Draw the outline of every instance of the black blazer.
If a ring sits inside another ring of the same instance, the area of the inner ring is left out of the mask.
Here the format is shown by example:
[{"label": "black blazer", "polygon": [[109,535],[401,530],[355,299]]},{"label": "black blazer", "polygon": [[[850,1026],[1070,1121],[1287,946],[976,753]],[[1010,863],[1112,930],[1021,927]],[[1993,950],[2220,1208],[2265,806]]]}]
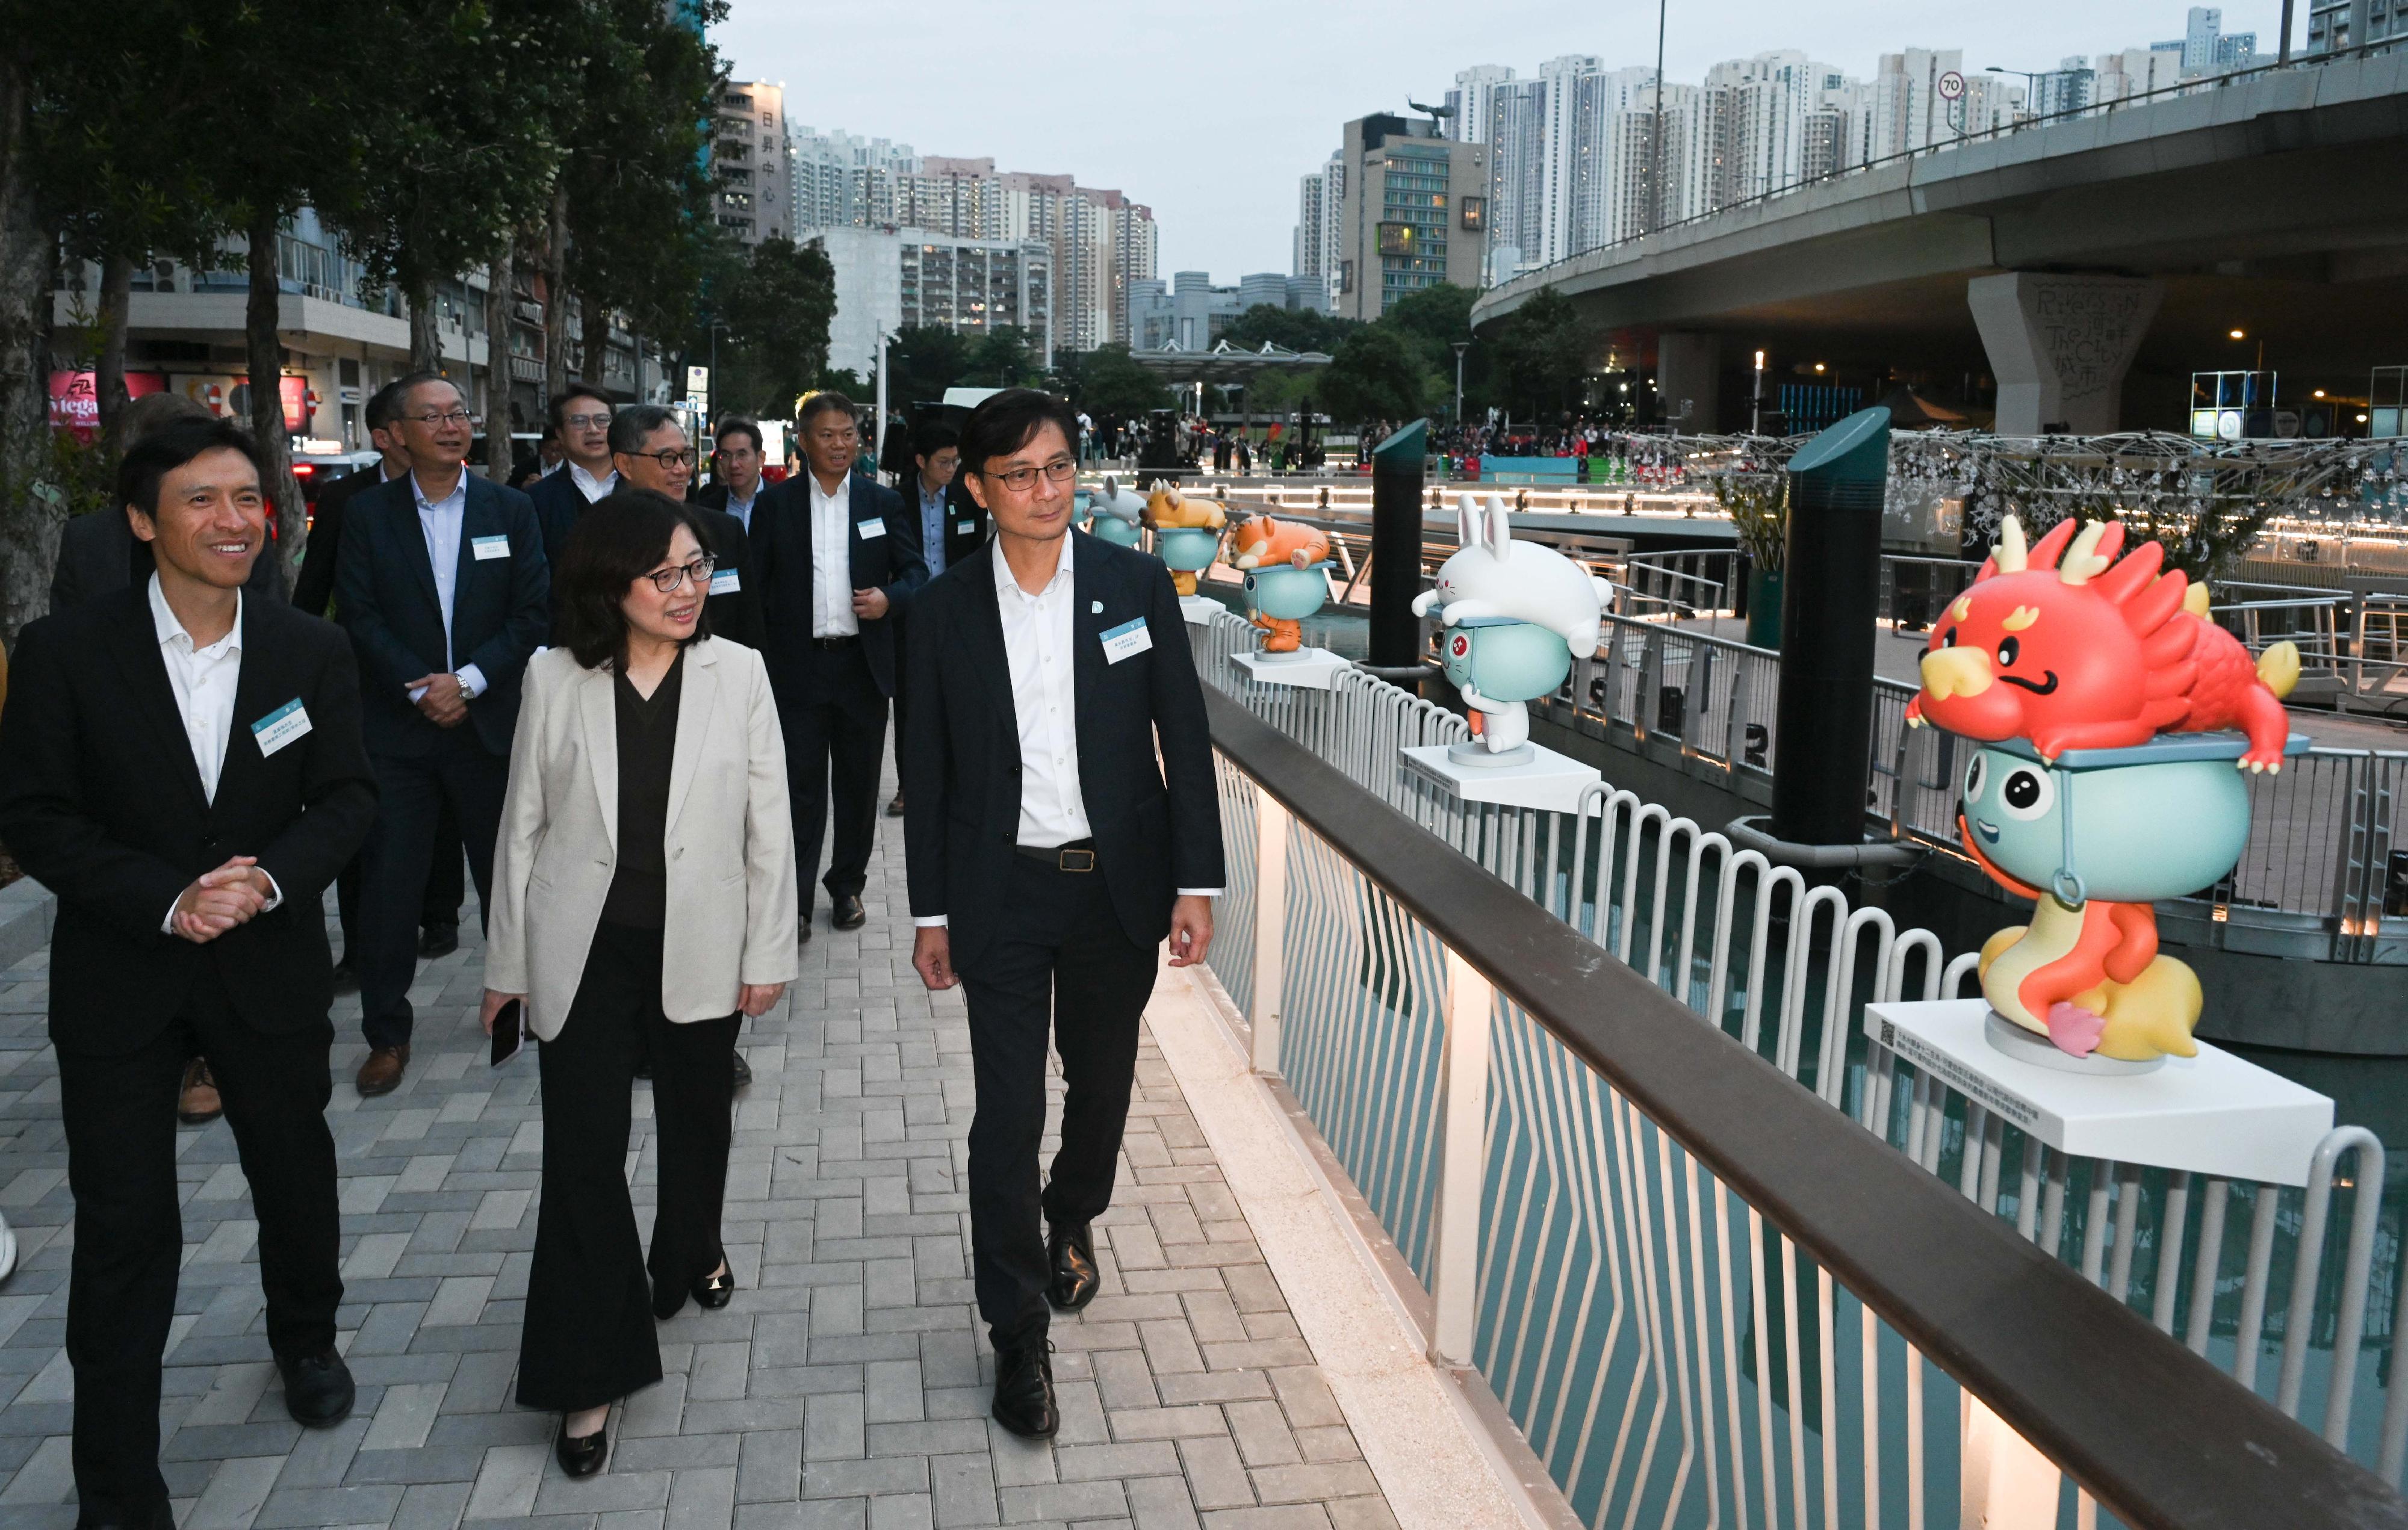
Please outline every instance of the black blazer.
[{"label": "black blazer", "polygon": [[343,520],[351,499],[384,481],[381,463],[374,463],[332,483],[321,492],[312,519],[302,564],[294,583],[293,605],[311,616],[325,616],[332,603]]},{"label": "black blazer", "polygon": [[[941,522],[944,566],[949,569],[984,543],[991,525],[986,512],[969,496],[958,473],[945,492],[945,512]],[[925,536],[920,514],[920,490],[915,467],[905,475],[897,493],[916,530]]]},{"label": "black blazer", "polygon": [[[799,667],[811,641],[812,544],[808,468],[765,489],[755,503],[750,531],[752,565],[758,571],[767,637],[763,652],[774,682],[784,683]],[[849,506],[853,530],[849,541],[851,588],[880,588],[890,601],[888,617],[860,622],[862,648],[882,694],[894,695],[899,678],[896,672],[894,615],[928,578],[920,547],[917,513],[895,493],[858,472],[850,480]]]},{"label": "black blazer", "polygon": [[[1073,655],[1080,787],[1112,906],[1130,938],[1149,946],[1166,937],[1178,887],[1221,887],[1225,875],[1216,787],[1204,706],[1175,589],[1159,561],[1073,531]],[[913,606],[907,737],[902,751],[910,902],[914,917],[947,915],[955,964],[973,970],[1000,923],[996,891],[1009,885],[1021,803],[1021,758],[1017,721],[996,583],[996,549],[989,543],[927,584]],[[1101,634],[1141,619],[1153,646],[1116,663],[1107,662]]]},{"label": "black blazer", "polygon": [[[109,593],[130,588],[145,589],[155,565],[149,545],[135,537],[122,507],[107,507],[68,520],[63,529],[50,587],[49,610],[62,612]],[[272,540],[255,563],[244,593],[251,600],[283,602],[284,587]]]},{"label": "black blazer", "polygon": [[[364,691],[364,731],[371,753],[408,755],[432,750],[443,731],[419,712],[406,693],[408,680],[474,663],[483,674],[488,689],[467,704],[468,722],[489,752],[507,756],[515,726],[523,672],[529,656],[549,637],[549,571],[533,507],[526,496],[470,472],[457,573],[449,665],[436,584],[409,474],[360,493],[350,506],[337,565],[337,603],[339,620],[352,638]],[[477,536],[506,536],[509,556],[480,560],[473,551]]]},{"label": "black blazer", "polygon": [[[27,625],[13,656],[10,694],[0,719],[0,834],[22,867],[57,895],[50,975],[50,1037],[62,1051],[121,1055],[149,1043],[183,1009],[190,986],[213,968],[238,1015],[263,1033],[324,1023],[334,993],[322,894],[365,839],[376,812],[376,789],[360,735],[360,691],[351,648],[336,627],[274,601],[244,600],[244,640],[232,728],[214,803],[205,796],[155,634],[146,582]],[[173,903],[195,878],[236,855],[254,855],[283,894],[281,905],[203,946],[161,932]],[[264,755],[251,725],[295,700],[307,711],[310,731]]]},{"label": "black blazer", "polygon": [[749,540],[744,523],[730,512],[694,502],[690,508],[706,528],[708,548],[717,561],[713,578],[713,592],[706,606],[711,633],[760,651],[767,641],[760,595],[751,560]]}]

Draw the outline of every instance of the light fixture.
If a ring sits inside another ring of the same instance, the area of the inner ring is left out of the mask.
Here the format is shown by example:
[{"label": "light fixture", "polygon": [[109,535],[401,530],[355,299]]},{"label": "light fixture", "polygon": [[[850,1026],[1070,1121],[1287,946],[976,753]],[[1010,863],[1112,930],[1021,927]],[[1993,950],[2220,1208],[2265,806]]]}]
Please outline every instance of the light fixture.
[{"label": "light fixture", "polygon": [[2244,338],[2244,332],[2239,328],[2233,328],[2229,333],[2230,338],[2234,340],[2240,340]]},{"label": "light fixture", "polygon": [[1758,350],[1754,352],[1754,363],[1756,370],[1760,371],[1764,370],[1766,358],[1764,350]]},{"label": "light fixture", "polygon": [[2356,415],[2356,422],[2364,423],[2368,422],[2368,416],[2362,412]]},{"label": "light fixture", "polygon": [[1825,364],[1819,363],[1815,363],[1813,368],[1814,371],[1819,374],[1825,372],[1826,368]]},{"label": "light fixture", "polygon": [[2317,389],[2313,391],[2313,396],[2319,399],[2326,397],[2326,391],[2321,389]]}]

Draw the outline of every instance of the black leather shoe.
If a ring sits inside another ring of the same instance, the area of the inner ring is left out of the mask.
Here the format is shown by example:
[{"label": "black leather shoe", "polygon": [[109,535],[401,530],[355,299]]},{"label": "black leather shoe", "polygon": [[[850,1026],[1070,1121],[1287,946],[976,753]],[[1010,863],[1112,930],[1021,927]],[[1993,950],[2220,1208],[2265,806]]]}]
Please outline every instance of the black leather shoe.
[{"label": "black leather shoe", "polygon": [[164,1499],[148,1509],[128,1509],[118,1506],[88,1503],[80,1507],[75,1530],[176,1530],[171,1505]]},{"label": "black leather shoe", "polygon": [[609,1444],[607,1425],[587,1436],[571,1437],[566,1431],[566,1415],[556,1443],[556,1460],[570,1478],[587,1478],[602,1470],[608,1457]]},{"label": "black leather shoe", "polygon": [[731,1268],[718,1274],[702,1277],[692,1286],[692,1295],[698,1306],[707,1310],[721,1310],[728,1306],[737,1288]]},{"label": "black leather shoe", "polygon": [[1049,1228],[1048,1252],[1052,1277],[1047,1294],[1054,1308],[1071,1312],[1082,1308],[1094,1299],[1100,1287],[1100,1275],[1096,1262],[1090,1223]]},{"label": "black leather shoe", "polygon": [[330,1346],[316,1351],[290,1357],[279,1356],[277,1362],[283,1380],[286,1408],[292,1418],[308,1428],[328,1428],[342,1423],[352,1411],[356,1392],[354,1380],[343,1359]]},{"label": "black leather shoe", "polygon": [[836,929],[848,931],[861,928],[866,923],[867,916],[861,899],[855,894],[835,899],[832,913],[832,924]]},{"label": "black leather shoe", "polygon": [[991,1415],[1011,1434],[1027,1438],[1050,1438],[1057,1432],[1059,1421],[1050,1364],[1051,1342],[1041,1339],[1027,1345],[996,1350],[996,1379]]},{"label": "black leather shoe", "polygon": [[748,1087],[753,1080],[753,1075],[744,1055],[740,1051],[733,1055],[733,1087],[738,1089]]},{"label": "black leather shoe", "polygon": [[812,939],[814,932],[812,914],[806,910],[799,918],[797,935],[798,944],[805,944]]},{"label": "black leather shoe", "polygon": [[459,948],[457,926],[429,925],[423,929],[418,947],[418,954],[423,959],[433,960],[451,954]]}]

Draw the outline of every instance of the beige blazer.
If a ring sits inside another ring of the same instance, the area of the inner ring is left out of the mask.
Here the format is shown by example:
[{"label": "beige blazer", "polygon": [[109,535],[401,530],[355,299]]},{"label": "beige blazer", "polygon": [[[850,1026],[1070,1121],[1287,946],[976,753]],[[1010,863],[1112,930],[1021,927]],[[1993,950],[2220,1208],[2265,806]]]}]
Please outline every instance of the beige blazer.
[{"label": "beige blazer", "polygon": [[[797,973],[797,886],[782,739],[763,660],[749,647],[710,637],[686,649],[666,818],[666,918],[661,1005],[668,1020],[682,1022],[724,1017],[737,1011],[740,985],[791,982]],[[564,648],[540,652],[527,665],[494,863],[484,985],[497,992],[526,994],[529,1028],[543,1041],[559,1034],[575,996],[617,864],[618,798],[615,709],[610,671],[586,669]]]}]

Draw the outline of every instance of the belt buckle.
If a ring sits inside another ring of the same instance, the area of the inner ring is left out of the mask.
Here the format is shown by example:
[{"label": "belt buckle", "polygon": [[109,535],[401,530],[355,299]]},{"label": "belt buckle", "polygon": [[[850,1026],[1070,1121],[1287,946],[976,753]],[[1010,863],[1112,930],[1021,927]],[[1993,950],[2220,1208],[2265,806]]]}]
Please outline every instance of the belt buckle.
[{"label": "belt buckle", "polygon": [[[1096,853],[1092,849],[1064,849],[1058,851],[1057,865],[1060,870],[1069,873],[1087,873],[1095,870]],[[1082,859],[1074,863],[1074,857]]]}]

